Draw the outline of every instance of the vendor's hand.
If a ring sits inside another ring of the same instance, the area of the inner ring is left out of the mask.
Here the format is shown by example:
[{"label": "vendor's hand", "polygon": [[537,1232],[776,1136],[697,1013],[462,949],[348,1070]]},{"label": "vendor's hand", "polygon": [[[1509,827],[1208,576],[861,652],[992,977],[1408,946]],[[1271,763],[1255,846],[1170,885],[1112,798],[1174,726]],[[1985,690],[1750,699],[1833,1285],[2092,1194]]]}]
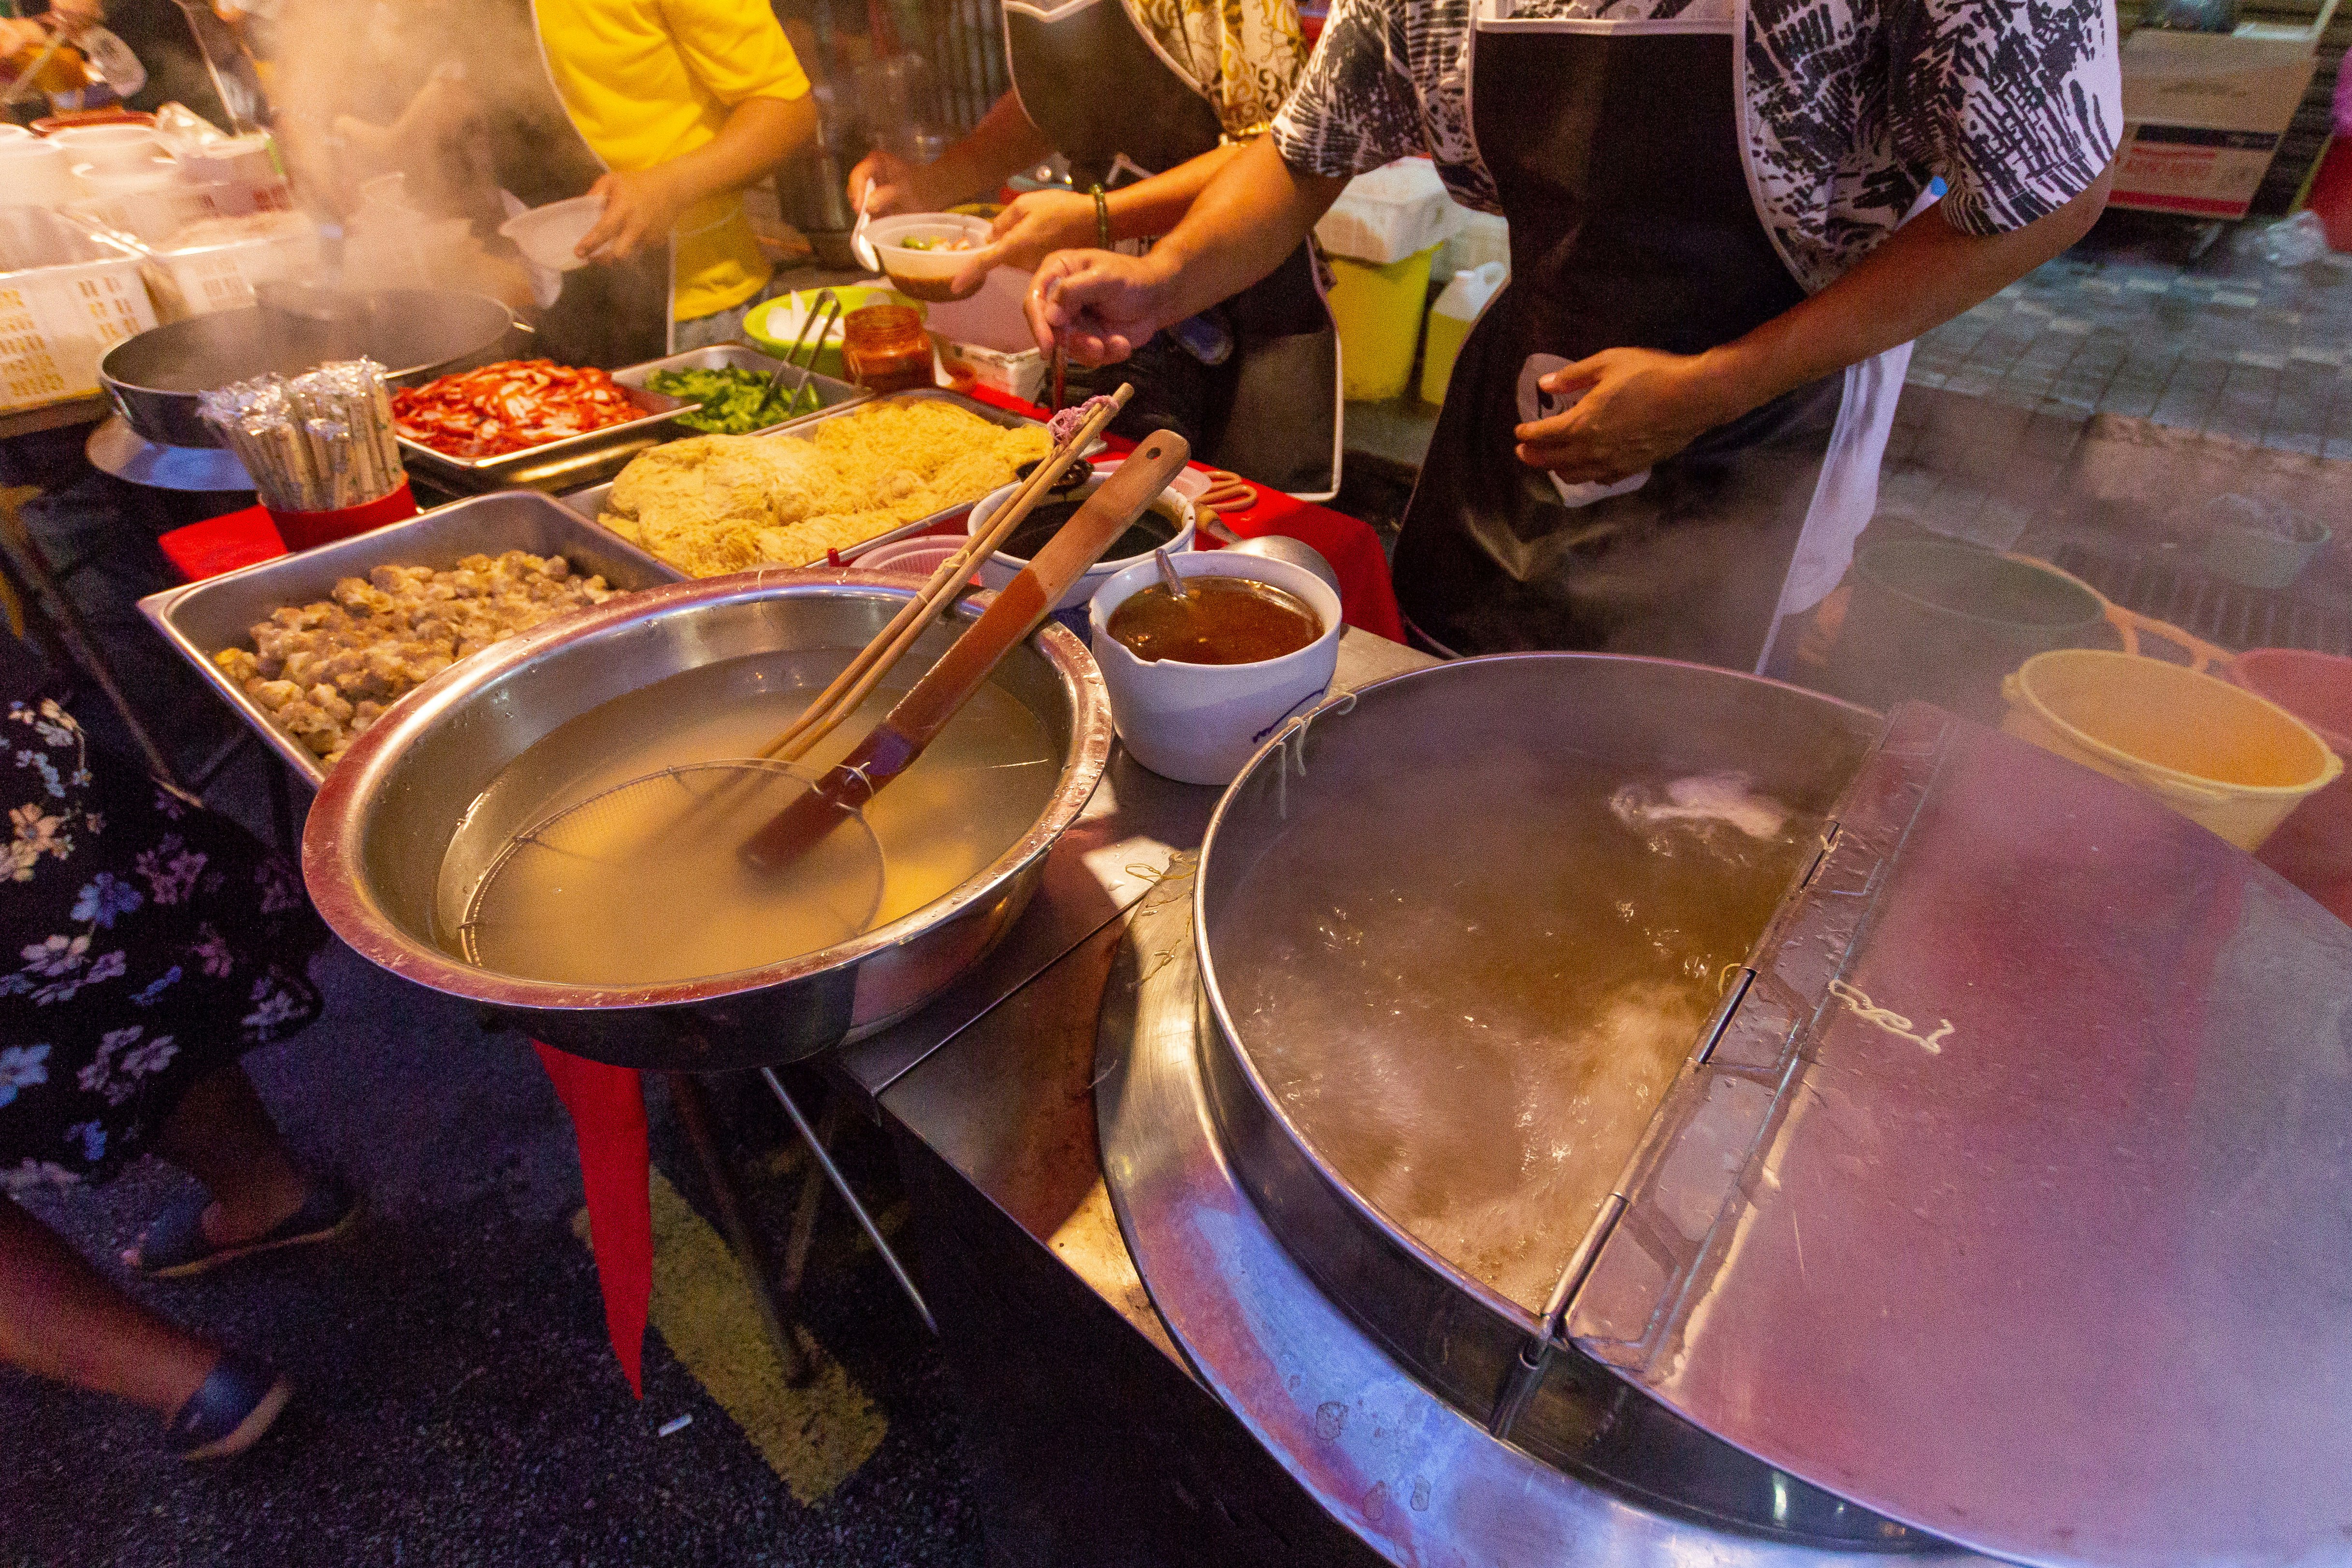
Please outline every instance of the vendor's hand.
[{"label": "vendor's hand", "polygon": [[1110,251],[1061,250],[1046,257],[1037,268],[1024,300],[1024,312],[1040,350],[1050,353],[1058,340],[1073,360],[1096,366],[1126,360],[1159,329],[1178,317],[1169,314],[1162,275],[1150,257],[1129,257]]},{"label": "vendor's hand", "polygon": [[878,218],[898,214],[936,210],[940,199],[924,178],[924,169],[886,151],[876,150],[866,156],[851,170],[845,190],[851,211],[857,212],[863,201],[867,217]]},{"label": "vendor's hand", "polygon": [[608,173],[600,178],[587,193],[604,197],[605,204],[598,219],[575,247],[575,255],[594,261],[625,261],[647,247],[665,243],[686,205],[669,176],[660,168]]},{"label": "vendor's hand", "polygon": [[986,272],[1001,266],[1031,272],[1052,252],[1093,244],[1099,235],[1093,197],[1066,191],[1040,191],[1024,193],[1004,208],[992,222],[990,239],[951,280],[952,290],[961,295],[976,287]]},{"label": "vendor's hand", "polygon": [[1516,426],[1517,455],[1523,463],[1550,471],[1568,483],[1614,482],[1646,468],[1683,449],[1697,435],[1742,412],[1717,375],[1704,367],[1702,358],[1622,347],[1606,350],[1543,376],[1538,384],[1547,393],[1583,395],[1559,415]]},{"label": "vendor's hand", "polygon": [[106,13],[101,0],[53,0],[48,14],[68,39],[78,38],[90,28],[103,24]]}]

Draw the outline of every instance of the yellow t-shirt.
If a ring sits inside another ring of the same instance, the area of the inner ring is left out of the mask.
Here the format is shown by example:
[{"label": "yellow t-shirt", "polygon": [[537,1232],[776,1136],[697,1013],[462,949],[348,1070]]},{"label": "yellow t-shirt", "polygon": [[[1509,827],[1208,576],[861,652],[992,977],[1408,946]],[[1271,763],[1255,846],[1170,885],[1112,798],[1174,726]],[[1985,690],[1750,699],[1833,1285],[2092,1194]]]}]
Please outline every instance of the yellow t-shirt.
[{"label": "yellow t-shirt", "polygon": [[[809,82],[767,0],[532,0],[537,31],[555,89],[574,125],[594,154],[613,171],[637,171],[665,163],[711,142],[734,106],[751,98],[798,99],[809,90]],[[772,271],[752,231],[740,194],[730,193],[698,204],[684,213],[672,235],[673,318],[688,320],[741,304],[765,285]]]}]

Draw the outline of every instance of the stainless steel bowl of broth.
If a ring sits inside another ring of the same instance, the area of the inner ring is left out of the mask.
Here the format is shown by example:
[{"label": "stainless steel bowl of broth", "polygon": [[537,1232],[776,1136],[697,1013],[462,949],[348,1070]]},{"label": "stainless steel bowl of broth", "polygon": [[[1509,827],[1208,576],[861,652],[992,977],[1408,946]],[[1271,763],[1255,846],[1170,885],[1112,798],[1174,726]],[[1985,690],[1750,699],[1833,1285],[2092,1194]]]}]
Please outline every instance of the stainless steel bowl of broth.
[{"label": "stainless steel bowl of broth", "polygon": [[[339,935],[370,961],[418,984],[495,1008],[539,1039],[592,1059],[635,1068],[711,1071],[798,1061],[884,1027],[923,1005],[988,950],[1025,907],[1053,841],[1081,810],[1107,764],[1112,730],[1102,676],[1075,635],[1051,624],[1005,659],[924,778],[911,769],[866,812],[883,873],[845,932],[781,911],[764,937],[755,889],[714,879],[727,846],[628,831],[645,862],[641,895],[612,912],[615,925],[653,910],[663,926],[624,965],[609,933],[511,928],[468,963],[459,930],[470,893],[517,835],[629,779],[749,755],[782,728],[914,592],[906,581],[867,572],[772,571],[657,588],[558,622],[462,661],[403,701],[359,739],[320,792],[304,833],[303,869],[314,902]],[[969,602],[927,632],[872,703],[806,760],[821,767],[855,741],[979,612]],[[669,928],[694,918],[724,923],[705,943]]]}]

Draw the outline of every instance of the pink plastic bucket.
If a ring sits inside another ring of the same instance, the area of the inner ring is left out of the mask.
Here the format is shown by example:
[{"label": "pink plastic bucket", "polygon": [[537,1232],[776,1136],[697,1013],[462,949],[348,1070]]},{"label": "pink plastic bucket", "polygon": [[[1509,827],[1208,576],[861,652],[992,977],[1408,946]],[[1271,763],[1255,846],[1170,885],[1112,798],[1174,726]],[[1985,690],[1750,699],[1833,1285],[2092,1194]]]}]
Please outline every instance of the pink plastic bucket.
[{"label": "pink plastic bucket", "polygon": [[[2238,654],[2221,672],[2228,680],[2280,706],[2309,726],[2336,755],[2352,762],[2352,658],[2294,649],[2258,648]],[[2352,771],[2311,797],[2286,820],[2263,847],[2260,857],[2347,922],[2352,924]]]}]

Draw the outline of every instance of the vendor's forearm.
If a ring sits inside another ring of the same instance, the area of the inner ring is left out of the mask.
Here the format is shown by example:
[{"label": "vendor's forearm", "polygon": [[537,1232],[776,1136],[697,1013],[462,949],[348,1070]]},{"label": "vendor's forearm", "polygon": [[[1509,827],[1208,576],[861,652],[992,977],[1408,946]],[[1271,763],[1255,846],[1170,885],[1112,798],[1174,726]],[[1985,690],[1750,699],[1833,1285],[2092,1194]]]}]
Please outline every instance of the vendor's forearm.
[{"label": "vendor's forearm", "polygon": [[1727,418],[1915,338],[1964,312],[2071,246],[2085,234],[2105,205],[2111,175],[2103,174],[2094,185],[2064,206],[2016,231],[1990,236],[1965,235],[1932,209],[1900,228],[1865,259],[1825,289],[1737,340],[1711,351],[1733,406]]},{"label": "vendor's forearm", "polygon": [[662,166],[663,172],[676,184],[682,204],[736,191],[761,178],[814,136],[816,115],[810,94],[792,99],[751,98],[736,105],[712,141]]},{"label": "vendor's forearm", "polygon": [[969,199],[992,199],[1010,176],[1044,162],[1055,151],[1050,140],[1029,120],[1015,93],[1005,92],[967,135],[951,144],[936,162],[922,171],[924,188],[942,192],[942,203]]},{"label": "vendor's forearm", "polygon": [[1181,223],[1201,193],[1250,143],[1228,143],[1163,172],[1108,193],[1106,200],[1115,241],[1153,238],[1166,234]]},{"label": "vendor's forearm", "polygon": [[1346,179],[1297,174],[1283,162],[1270,137],[1260,137],[1227,161],[1192,204],[1188,214],[1154,247],[1148,259],[1161,277],[1158,287],[1172,320],[1182,319],[1236,294],[1273,271],[1301,242],[1346,186]]}]

